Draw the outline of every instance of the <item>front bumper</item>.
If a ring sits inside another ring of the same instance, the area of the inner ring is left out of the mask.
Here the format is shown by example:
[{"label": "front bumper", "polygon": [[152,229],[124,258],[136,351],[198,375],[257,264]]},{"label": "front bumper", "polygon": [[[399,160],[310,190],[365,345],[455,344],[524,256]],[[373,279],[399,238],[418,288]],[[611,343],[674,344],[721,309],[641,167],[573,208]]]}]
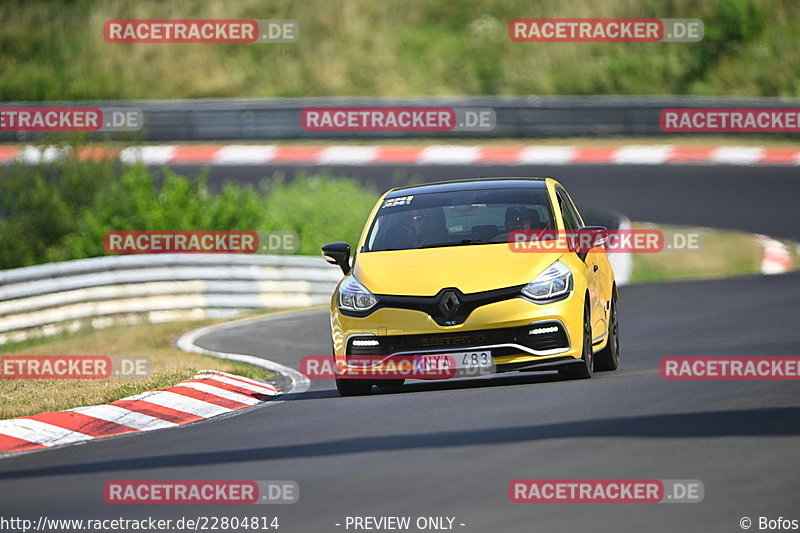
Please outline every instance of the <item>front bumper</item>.
[{"label": "front bumper", "polygon": [[485,305],[473,310],[463,323],[455,326],[440,326],[426,313],[415,310],[384,307],[376,310],[367,317],[351,317],[339,313],[334,301],[332,305],[331,321],[335,358],[340,369],[346,367],[348,373],[358,372],[358,365],[350,366],[347,360],[352,356],[375,355],[384,357],[387,362],[394,356],[417,354],[444,354],[469,350],[491,350],[497,371],[524,370],[568,363],[581,357],[581,342],[584,301],[574,292],[564,300],[547,304],[537,304],[520,297],[513,298]]}]

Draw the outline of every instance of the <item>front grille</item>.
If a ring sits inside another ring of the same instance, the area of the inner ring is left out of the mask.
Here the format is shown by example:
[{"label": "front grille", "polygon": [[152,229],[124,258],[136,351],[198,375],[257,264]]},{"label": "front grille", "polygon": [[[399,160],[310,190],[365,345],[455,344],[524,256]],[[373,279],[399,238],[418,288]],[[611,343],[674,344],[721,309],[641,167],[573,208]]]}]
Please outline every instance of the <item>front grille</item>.
[{"label": "front grille", "polygon": [[506,343],[515,343],[519,332],[520,328],[503,328],[499,329],[420,335],[383,336],[379,338],[381,345],[387,353],[393,353],[426,349],[430,350],[467,348],[475,346],[479,346]]},{"label": "front grille", "polygon": [[464,294],[456,287],[444,288],[434,296],[403,296],[376,294],[379,303],[377,307],[381,307],[416,310],[428,314],[438,325],[447,326],[462,324],[473,311],[482,306],[518,297],[523,286],[514,286],[493,290]]},{"label": "front grille", "polygon": [[[353,346],[353,338],[348,342],[347,353],[354,355],[368,354],[377,355],[389,355],[400,352],[420,352],[428,350],[449,350],[468,349],[473,347],[500,344],[521,344],[540,351],[564,348],[568,346],[567,335],[560,323],[556,322],[542,322],[531,326],[433,334],[383,336],[370,338],[379,341],[380,345],[371,347],[367,349]],[[531,335],[528,331],[544,327],[556,327],[557,331]]]}]

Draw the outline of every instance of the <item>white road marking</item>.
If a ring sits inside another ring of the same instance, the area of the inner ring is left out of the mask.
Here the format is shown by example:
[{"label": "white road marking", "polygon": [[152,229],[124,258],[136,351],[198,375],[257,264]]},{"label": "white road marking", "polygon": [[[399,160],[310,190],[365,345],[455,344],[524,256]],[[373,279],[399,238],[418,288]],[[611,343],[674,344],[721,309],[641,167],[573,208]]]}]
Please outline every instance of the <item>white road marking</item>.
[{"label": "white road marking", "polygon": [[573,160],[575,152],[575,148],[570,146],[535,146],[523,149],[518,159],[517,163],[522,164],[551,164],[556,165],[569,164]]},{"label": "white road marking", "polygon": [[119,424],[143,431],[168,427],[176,426],[176,423],[113,405],[96,405],[69,409],[72,411],[108,422]]},{"label": "white road marking", "polygon": [[206,418],[233,411],[233,409],[220,406],[168,391],[152,391],[126,398],[126,400],[140,400],[187,413]]},{"label": "white road marking", "polygon": [[268,163],[275,157],[275,145],[227,145],[222,148],[214,155],[212,163],[220,165],[239,165],[262,164]]},{"label": "white road marking", "polygon": [[480,152],[480,147],[461,146],[455,145],[436,145],[428,147],[421,151],[419,158],[416,161],[417,164],[469,164],[473,163],[479,158]]},{"label": "white road marking", "polygon": [[50,447],[51,446],[93,439],[93,437],[89,435],[66,429],[36,420],[19,418],[19,419],[4,420],[0,421],[0,434],[4,434],[9,436]]},{"label": "white road marking", "polygon": [[672,146],[668,145],[661,145],[657,146],[626,146],[619,149],[612,155],[612,162],[619,164],[634,164],[659,165],[666,162],[672,150]]},{"label": "white road marking", "polygon": [[332,146],[323,150],[318,157],[316,162],[322,164],[367,164],[375,161],[377,152],[376,147],[348,146]]},{"label": "white road marking", "polygon": [[248,405],[255,405],[261,402],[260,400],[238,393],[227,390],[207,383],[188,382],[181,382],[175,386],[189,388],[216,396]]}]

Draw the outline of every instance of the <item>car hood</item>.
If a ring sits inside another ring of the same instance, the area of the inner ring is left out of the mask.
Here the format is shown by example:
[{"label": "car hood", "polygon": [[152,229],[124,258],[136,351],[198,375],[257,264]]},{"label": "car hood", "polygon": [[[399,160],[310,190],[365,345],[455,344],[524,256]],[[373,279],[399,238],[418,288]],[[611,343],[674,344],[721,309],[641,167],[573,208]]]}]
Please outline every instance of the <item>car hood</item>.
[{"label": "car hood", "polygon": [[421,296],[433,296],[443,288],[454,287],[466,294],[513,286],[526,284],[560,257],[561,253],[546,252],[528,253],[511,252],[507,243],[502,244],[470,245],[436,248],[359,253],[356,259],[354,276],[374,294]]}]

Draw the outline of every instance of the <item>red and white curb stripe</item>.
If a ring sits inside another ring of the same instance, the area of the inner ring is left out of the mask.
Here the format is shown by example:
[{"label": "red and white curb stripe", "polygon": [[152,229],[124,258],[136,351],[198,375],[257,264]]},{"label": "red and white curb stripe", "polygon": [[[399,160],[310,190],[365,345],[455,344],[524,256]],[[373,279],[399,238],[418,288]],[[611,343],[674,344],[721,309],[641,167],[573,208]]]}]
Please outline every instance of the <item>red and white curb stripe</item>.
[{"label": "red and white curb stripe", "polygon": [[96,405],[0,421],[0,453],[20,452],[53,447],[101,438],[178,426],[228,413],[258,404],[279,394],[278,389],[259,381],[219,371],[202,371],[190,379],[183,381],[172,387],[166,387],[125,398],[106,405]]},{"label": "red and white curb stripe", "polygon": [[763,253],[761,265],[761,273],[767,275],[782,274],[791,271],[792,267],[792,262],[791,253],[788,247],[784,244],[778,241],[763,235],[756,235],[757,239],[763,247]]},{"label": "red and white curb stripe", "polygon": [[[800,166],[800,148],[774,147],[652,145],[606,146],[480,145],[439,145],[423,146],[389,145],[363,146],[345,145],[158,145],[125,148],[116,150],[98,147],[87,147],[80,150],[79,157],[119,159],[124,162],[142,162],[149,165],[180,164],[201,164],[225,166],[275,164],[347,165],[380,164],[423,165],[462,165],[483,164],[506,165],[565,165],[588,164],[631,165],[697,164],[749,166],[769,165]],[[0,163],[22,162],[27,163],[49,162],[65,156],[70,148],[2,145],[0,149]]]}]

